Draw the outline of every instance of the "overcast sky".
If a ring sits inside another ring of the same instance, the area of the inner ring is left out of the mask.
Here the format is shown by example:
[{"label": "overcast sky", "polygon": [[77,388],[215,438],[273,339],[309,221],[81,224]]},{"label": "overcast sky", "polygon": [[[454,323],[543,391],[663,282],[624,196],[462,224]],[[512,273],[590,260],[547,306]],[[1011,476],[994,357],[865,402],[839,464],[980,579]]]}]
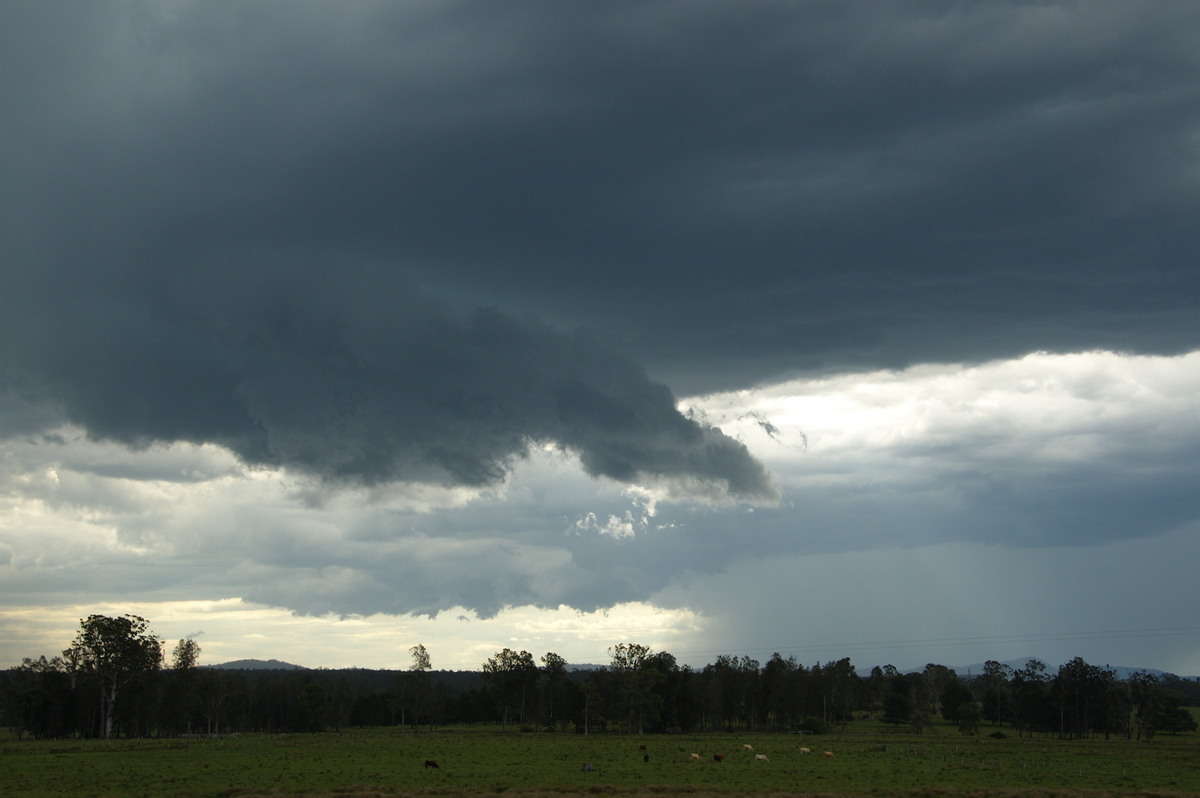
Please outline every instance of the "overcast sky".
[{"label": "overcast sky", "polygon": [[608,646],[633,640],[700,666],[723,654],[919,667],[1034,657],[1200,673],[1200,224],[1200,5],[1174,2],[475,2],[5,2],[0,11],[0,666],[64,649],[86,614],[141,613],[168,642],[194,636],[207,664],[250,657],[329,667],[409,667],[409,646],[425,644],[435,668],[474,668],[503,647],[606,663]]}]

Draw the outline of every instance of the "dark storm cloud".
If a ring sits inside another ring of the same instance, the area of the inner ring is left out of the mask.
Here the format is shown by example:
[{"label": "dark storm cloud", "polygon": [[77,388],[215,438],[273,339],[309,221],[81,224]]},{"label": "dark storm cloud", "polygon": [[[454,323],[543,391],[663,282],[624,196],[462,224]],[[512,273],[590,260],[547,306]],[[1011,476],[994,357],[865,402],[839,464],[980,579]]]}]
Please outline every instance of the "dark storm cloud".
[{"label": "dark storm cloud", "polygon": [[121,298],[102,291],[76,299],[75,315],[92,315],[87,330],[74,330],[74,340],[43,344],[55,331],[41,326],[7,357],[11,369],[27,377],[27,384],[59,404],[65,417],[97,436],[137,446],[163,441],[218,442],[252,465],[281,465],[337,482],[375,483],[397,480],[476,486],[498,483],[533,444],[552,442],[578,455],[587,473],[623,481],[695,479],[741,500],[772,499],[776,493],[766,472],[741,443],[681,415],[668,388],[650,381],[636,364],[583,334],[563,335],[533,321],[519,322],[495,310],[481,309],[464,319],[402,281],[376,282],[367,274],[341,270],[315,282],[301,274],[274,289],[223,276],[224,297],[211,303],[170,275],[146,289],[162,296],[160,306],[123,309]]},{"label": "dark storm cloud", "polygon": [[1090,347],[1174,351],[1197,345],[1194,207],[1198,198],[1197,9],[1179,4],[755,4],[250,4],[118,4],[70,6],[9,2],[0,28],[6,124],[0,135],[5,270],[0,281],[5,389],[84,425],[95,435],[137,444],[176,439],[222,443],[251,463],[284,463],[334,479],[422,479],[478,485],[497,480],[533,441],[552,440],[577,452],[589,472],[619,479],[699,477],[746,498],[774,495],[762,469],[737,442],[678,416],[670,392],[640,369],[680,390],[733,386],[789,372]]}]

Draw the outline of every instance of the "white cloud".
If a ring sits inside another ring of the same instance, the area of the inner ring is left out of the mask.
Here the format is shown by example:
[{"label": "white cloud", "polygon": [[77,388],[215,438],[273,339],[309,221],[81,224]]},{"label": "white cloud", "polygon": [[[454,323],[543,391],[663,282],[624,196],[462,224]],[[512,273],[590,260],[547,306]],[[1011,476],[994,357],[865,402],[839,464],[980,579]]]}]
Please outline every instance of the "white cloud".
[{"label": "white cloud", "polygon": [[[790,382],[758,390],[722,394],[690,400],[694,409],[747,444],[766,462],[792,501],[823,499],[813,491],[894,493],[899,504],[924,494],[924,501],[957,505],[966,513],[971,502],[989,503],[985,493],[1013,492],[1017,508],[1027,501],[1056,503],[1050,491],[1059,485],[1063,503],[1079,499],[1083,479],[1129,490],[1131,501],[1197,470],[1196,446],[1200,441],[1200,352],[1177,357],[1130,357],[1102,351],[1067,355],[1033,354],[1020,359],[972,366],[923,366],[897,372],[878,372]],[[768,420],[775,434],[767,435],[759,421]],[[1153,523],[1155,508],[1146,507],[1147,518]]]},{"label": "white cloud", "polygon": [[[142,613],[169,639],[201,629],[208,656],[295,659],[316,665],[386,665],[419,641],[441,654],[443,667],[472,667],[505,644],[587,660],[622,639],[658,644],[682,657],[812,640],[851,645],[900,637],[921,641],[1022,635],[1079,628],[1157,628],[1171,614],[1146,598],[1163,585],[1181,597],[1191,589],[1178,564],[1189,561],[1200,445],[1200,352],[1168,359],[1095,352],[820,378],[688,400],[698,417],[743,441],[786,492],[781,507],[732,510],[678,502],[658,487],[594,480],[558,449],[537,450],[504,484],[485,489],[356,488],[308,503],[288,472],[243,468],[219,447],[180,445],[136,452],[66,433],[54,440],[8,440],[0,460],[0,657],[8,661],[64,648],[79,617],[92,612]],[[1168,637],[1147,667],[1196,661]],[[1079,600],[1100,583],[1125,600]]]},{"label": "white cloud", "polygon": [[[999,361],[977,366],[941,365],[787,382],[760,389],[719,394],[688,400],[687,407],[701,411],[710,422],[752,444],[754,451],[772,463],[808,463],[815,457],[875,457],[882,453],[901,457],[936,448],[952,449],[968,459],[1076,462],[1133,451],[1160,452],[1180,447],[1183,439],[1200,434],[1200,351],[1178,357],[1122,356],[1108,351],[1065,355],[1033,354],[1017,360]],[[771,446],[759,420],[766,419],[778,430],[778,446]]]}]

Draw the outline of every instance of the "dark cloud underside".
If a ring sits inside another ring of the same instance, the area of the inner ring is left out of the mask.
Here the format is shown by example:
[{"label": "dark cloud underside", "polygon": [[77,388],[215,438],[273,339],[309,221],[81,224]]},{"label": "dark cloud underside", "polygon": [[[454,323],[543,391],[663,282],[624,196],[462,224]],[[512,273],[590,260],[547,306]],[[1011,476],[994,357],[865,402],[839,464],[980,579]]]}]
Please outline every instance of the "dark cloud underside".
[{"label": "dark cloud underside", "polygon": [[[402,282],[375,282],[369,274],[339,271],[314,284],[300,275],[274,292],[228,277],[227,296],[202,309],[196,293],[165,300],[156,319],[147,308],[122,309],[120,298],[103,292],[77,298],[80,317],[94,306],[91,323],[72,340],[45,341],[57,332],[41,325],[8,360],[14,371],[25,376],[27,398],[51,397],[68,420],[85,426],[91,434],[135,446],[175,440],[223,443],[250,464],[283,465],[336,482],[375,483],[397,480],[478,486],[496,483],[534,444],[553,443],[578,454],[588,473],[623,481],[697,479],[735,497],[753,500],[775,496],[768,474],[740,443],[680,415],[670,390],[649,380],[637,365],[584,335],[563,335],[535,322],[519,322],[495,310],[480,310],[465,319]],[[180,288],[172,277],[159,287],[168,295]]]},{"label": "dark cloud underside", "polygon": [[733,387],[803,369],[867,367],[1097,347],[1174,353],[1200,344],[1194,212],[1200,192],[1197,8],[1179,3],[831,4],[388,4],[113,4],[70,7],[17,1],[0,11],[0,84],[9,121],[0,134],[0,231],[6,244],[0,286],[1,374],[9,392],[39,400],[97,435],[135,444],[177,439],[223,443],[251,463],[283,463],[336,480],[414,479],[475,485],[493,482],[536,441],[575,450],[589,472],[621,480],[699,478],[744,498],[774,495],[764,472],[739,443],[679,416],[670,392]]}]

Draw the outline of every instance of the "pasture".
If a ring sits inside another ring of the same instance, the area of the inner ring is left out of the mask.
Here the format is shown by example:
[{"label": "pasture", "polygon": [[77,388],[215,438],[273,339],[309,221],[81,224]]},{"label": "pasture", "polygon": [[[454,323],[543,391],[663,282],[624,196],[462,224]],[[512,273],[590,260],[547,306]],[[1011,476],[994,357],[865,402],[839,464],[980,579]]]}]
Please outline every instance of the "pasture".
[{"label": "pasture", "polygon": [[1051,738],[962,737],[949,728],[936,728],[922,735],[899,734],[865,722],[845,733],[817,736],[724,734],[648,736],[525,733],[487,729],[411,733],[388,729],[351,730],[340,734],[244,735],[238,737],[134,740],[3,741],[0,751],[0,795],[16,798],[47,796],[189,796],[364,796],[423,795],[453,798],[502,794],[518,798],[591,795],[783,796],[793,794],[836,796],[1200,796],[1200,735],[1159,736],[1153,743],[1112,740],[1061,741]]}]

